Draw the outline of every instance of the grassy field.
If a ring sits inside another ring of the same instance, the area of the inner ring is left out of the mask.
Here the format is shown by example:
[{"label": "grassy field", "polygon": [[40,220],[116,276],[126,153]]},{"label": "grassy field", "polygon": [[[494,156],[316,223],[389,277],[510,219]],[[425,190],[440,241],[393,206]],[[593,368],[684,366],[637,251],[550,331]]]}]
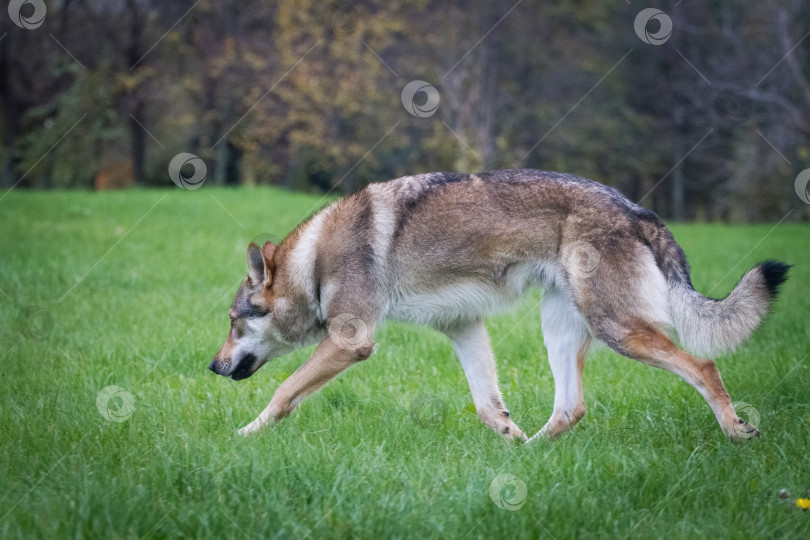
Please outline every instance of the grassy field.
[{"label": "grassy field", "polygon": [[[235,433],[265,407],[277,385],[307,357],[309,349],[273,361],[248,380],[238,383],[212,374],[206,367],[228,332],[227,306],[246,271],[244,251],[251,238],[267,233],[281,237],[317,204],[317,198],[274,190],[204,190],[136,191],[108,193],[12,192],[0,202],[0,328],[3,377],[0,384],[0,537],[201,538],[411,537],[430,538],[650,538],[808,538],[810,513],[797,508],[795,499],[810,496],[810,346],[810,226],[792,224],[747,226],[679,225],[672,228],[691,260],[696,288],[723,297],[743,272],[760,260],[773,257],[796,265],[772,316],[740,352],[716,359],[733,400],[749,403],[760,417],[761,440],[735,445],[724,438],[703,398],[679,378],[601,349],[591,356],[585,370],[586,417],[572,432],[555,441],[522,446],[507,444],[477,419],[462,372],[445,337],[424,329],[390,323],[377,334],[377,354],[339,377],[275,428],[245,440]],[[511,313],[488,320],[506,401],[517,423],[530,435],[544,425],[553,404],[553,386],[540,331],[538,291]]]}]

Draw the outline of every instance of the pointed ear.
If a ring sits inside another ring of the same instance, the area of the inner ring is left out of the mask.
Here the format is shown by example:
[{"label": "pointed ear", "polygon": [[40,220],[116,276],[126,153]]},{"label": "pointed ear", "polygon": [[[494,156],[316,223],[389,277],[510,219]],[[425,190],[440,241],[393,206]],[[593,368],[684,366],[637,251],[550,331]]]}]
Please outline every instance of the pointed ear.
[{"label": "pointed ear", "polygon": [[277,246],[268,240],[263,246],[262,251],[265,261],[266,267],[271,275],[272,274],[273,266],[272,260],[276,247]]},{"label": "pointed ear", "polygon": [[268,277],[268,272],[263,252],[256,244],[251,242],[248,248],[247,254],[248,266],[248,277],[250,282],[254,287],[264,282]]},{"label": "pointed ear", "polygon": [[276,247],[276,245],[269,241],[264,244],[262,250],[262,254],[264,258],[266,272],[265,279],[265,288],[270,288],[273,280],[273,276],[275,268],[275,264],[273,261],[273,257]]}]

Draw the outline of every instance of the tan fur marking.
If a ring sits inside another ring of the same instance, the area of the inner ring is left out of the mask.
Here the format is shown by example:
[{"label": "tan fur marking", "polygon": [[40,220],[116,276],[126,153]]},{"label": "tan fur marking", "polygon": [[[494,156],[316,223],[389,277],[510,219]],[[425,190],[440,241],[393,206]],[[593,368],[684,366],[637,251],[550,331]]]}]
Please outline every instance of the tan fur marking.
[{"label": "tan fur marking", "polygon": [[625,345],[635,358],[649,365],[667,370],[679,375],[702,394],[712,409],[722,429],[728,435],[736,439],[742,422],[734,411],[729,394],[724,386],[720,373],[713,360],[696,358],[681,350],[659,330],[645,323],[641,323],[628,334]]}]

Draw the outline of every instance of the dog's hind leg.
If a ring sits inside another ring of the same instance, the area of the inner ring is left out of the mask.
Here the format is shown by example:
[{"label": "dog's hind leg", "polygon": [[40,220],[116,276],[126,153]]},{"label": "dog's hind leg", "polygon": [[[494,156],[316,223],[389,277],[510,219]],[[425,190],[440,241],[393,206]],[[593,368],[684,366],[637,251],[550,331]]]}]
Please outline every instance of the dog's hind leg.
[{"label": "dog's hind leg", "polygon": [[582,382],[582,373],[586,356],[590,345],[590,335],[585,321],[579,313],[568,295],[559,289],[551,287],[544,291],[541,302],[542,328],[544,340],[547,350],[555,387],[554,409],[551,417],[545,425],[533,438],[542,437],[552,438],[570,429],[584,416],[586,411],[584,400]]},{"label": "dog's hind leg", "polygon": [[681,350],[662,332],[653,325],[640,321],[622,324],[624,328],[618,332],[610,331],[609,335],[599,336],[612,348],[624,355],[638,360],[648,365],[664,369],[681,376],[702,395],[711,408],[724,433],[735,441],[760,436],[757,429],[740,419],[735,410],[714,361],[695,357]]},{"label": "dog's hind leg", "polygon": [[470,325],[445,330],[459,359],[469,384],[476,411],[483,422],[508,438],[526,439],[526,437],[516,424],[510,419],[510,415],[504,404],[497,380],[495,360],[487,331],[482,319]]},{"label": "dog's hind leg", "polygon": [[756,429],[742,421],[735,412],[716,365],[712,360],[697,358],[679,349],[661,329],[671,325],[668,307],[667,282],[655,263],[652,253],[642,245],[628,243],[624,250],[603,250],[593,271],[587,273],[572,271],[570,281],[577,306],[587,322],[591,335],[600,340],[618,353],[652,366],[664,369],[679,375],[697,390],[706,399],[725,434],[735,439],[749,438],[757,434]]}]

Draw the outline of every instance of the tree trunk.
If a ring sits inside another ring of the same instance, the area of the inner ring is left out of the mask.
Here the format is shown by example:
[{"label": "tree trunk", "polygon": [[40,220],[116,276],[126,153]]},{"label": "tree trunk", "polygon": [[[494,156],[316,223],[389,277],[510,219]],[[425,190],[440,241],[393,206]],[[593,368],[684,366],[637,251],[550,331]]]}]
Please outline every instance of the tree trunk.
[{"label": "tree trunk", "polygon": [[230,157],[229,141],[225,137],[219,144],[217,148],[217,155],[215,163],[214,180],[215,185],[220,186],[225,185],[227,178],[227,174]]},{"label": "tree trunk", "polygon": [[683,153],[676,149],[674,158],[677,164],[672,173],[672,188],[671,219],[678,222],[684,219],[685,180],[683,170],[683,161],[677,162],[682,159]]},{"label": "tree trunk", "polygon": [[[4,187],[11,187],[15,181],[16,157],[13,145],[18,134],[19,120],[18,110],[13,101],[9,64],[10,46],[11,36],[6,35],[6,42],[0,46],[0,105],[4,121],[0,123],[0,129],[2,129],[2,141],[4,149],[3,163],[0,172],[0,185]],[[4,32],[6,23],[5,19],[0,25],[0,32]]]},{"label": "tree trunk", "polygon": [[[137,89],[132,115],[129,119],[129,126],[131,138],[131,155],[133,166],[134,185],[144,185],[144,167],[146,146],[145,141],[146,134],[136,120],[141,121],[145,118],[145,105],[141,94]],[[145,14],[141,13],[139,4],[134,0],[128,0],[127,4],[130,14],[130,28],[129,43],[124,53],[129,66],[134,66],[142,59],[141,46]],[[133,76],[142,67],[138,65],[132,72]]]},{"label": "tree trunk", "polygon": [[[131,155],[133,166],[133,179],[135,185],[143,185],[145,182],[145,155],[146,135],[142,127],[131,117],[129,120],[129,125],[131,137]],[[144,118],[144,105],[140,103],[136,105],[133,115],[136,118]]]},{"label": "tree trunk", "polygon": [[[481,100],[478,106],[478,116],[477,143],[481,153],[484,170],[494,169],[496,160],[495,121],[496,109],[498,74],[498,63],[496,54],[501,42],[500,33],[496,31],[489,37],[489,41],[485,41],[480,45],[481,49],[482,74],[481,87]],[[485,32],[495,27],[500,16],[494,7],[489,6],[482,15],[482,22],[481,29]]]}]

